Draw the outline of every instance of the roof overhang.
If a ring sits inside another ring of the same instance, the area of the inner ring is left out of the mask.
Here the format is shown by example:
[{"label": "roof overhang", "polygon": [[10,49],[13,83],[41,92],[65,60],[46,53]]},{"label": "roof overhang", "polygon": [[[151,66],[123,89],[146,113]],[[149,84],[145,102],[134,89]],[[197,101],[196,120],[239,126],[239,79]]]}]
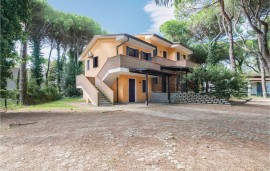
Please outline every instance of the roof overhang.
[{"label": "roof overhang", "polygon": [[150,50],[152,51],[156,49],[156,46],[146,42],[133,36],[125,34],[125,35],[118,36],[117,35],[116,40],[122,42],[128,41],[126,42],[137,47],[139,47],[146,50]]},{"label": "roof overhang", "polygon": [[175,44],[171,45],[171,48],[175,48],[176,49],[184,52],[188,54],[188,55],[193,54],[193,53],[194,52],[189,49],[177,43],[173,43]]},{"label": "roof overhang", "polygon": [[178,50],[182,51],[188,54],[188,55],[193,54],[193,51],[186,47],[182,45],[178,42],[172,42],[156,34],[140,34],[137,36],[144,36],[146,40],[150,40],[155,42],[166,47],[174,48]]},{"label": "roof overhang", "polygon": [[172,43],[169,41],[168,41],[165,39],[155,35],[155,34],[151,35],[145,35],[145,39],[150,40],[156,42],[161,45],[165,46],[166,47],[170,47]]},{"label": "roof overhang", "polygon": [[86,47],[81,54],[79,58],[79,61],[83,61],[83,59],[87,54],[87,52],[91,49],[89,48],[93,47],[97,40],[103,38],[101,39],[112,38],[116,36],[108,35],[95,35],[90,41]]},{"label": "roof overhang", "polygon": [[83,51],[79,58],[80,61],[83,61],[83,59],[87,54],[87,53],[94,45],[98,39],[114,38],[120,43],[128,42],[128,43],[137,47],[139,47],[146,50],[152,51],[156,49],[156,46],[142,40],[131,35],[127,34],[114,34],[112,35],[95,35],[91,40]]}]

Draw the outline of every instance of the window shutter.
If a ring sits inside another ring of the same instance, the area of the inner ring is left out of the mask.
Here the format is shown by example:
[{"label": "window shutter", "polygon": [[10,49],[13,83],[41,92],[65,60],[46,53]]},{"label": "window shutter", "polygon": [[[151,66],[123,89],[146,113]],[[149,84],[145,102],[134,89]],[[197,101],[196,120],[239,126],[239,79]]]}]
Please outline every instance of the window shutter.
[{"label": "window shutter", "polygon": [[130,47],[126,46],[126,55],[129,56],[129,48]]},{"label": "window shutter", "polygon": [[177,59],[179,62],[180,58],[180,52],[177,52]]},{"label": "window shutter", "polygon": [[98,57],[97,56],[93,58],[93,68],[98,67]]},{"label": "window shutter", "polygon": [[153,52],[153,56],[157,56],[157,47]]},{"label": "window shutter", "polygon": [[167,52],[165,51],[163,51],[163,57],[166,58],[167,58]]},{"label": "window shutter", "polygon": [[139,55],[139,50],[137,49],[135,49],[135,57],[137,57],[138,59]]}]

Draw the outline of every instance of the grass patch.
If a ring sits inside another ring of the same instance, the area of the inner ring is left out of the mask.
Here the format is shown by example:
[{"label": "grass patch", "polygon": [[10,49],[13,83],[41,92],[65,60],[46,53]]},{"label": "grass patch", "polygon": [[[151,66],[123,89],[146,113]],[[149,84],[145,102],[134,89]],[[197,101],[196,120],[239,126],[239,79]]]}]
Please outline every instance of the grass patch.
[{"label": "grass patch", "polygon": [[[22,107],[19,103],[17,106],[17,101],[12,99],[7,99],[7,106],[7,110],[14,110],[18,109]],[[0,109],[4,109],[5,110],[6,109],[5,106],[5,99],[2,99],[1,97],[0,102]]]},{"label": "grass patch", "polygon": [[78,97],[74,98],[63,98],[59,100],[47,103],[35,105],[28,106],[27,109],[32,110],[42,110],[59,109],[78,109],[78,107],[72,105],[69,103],[79,102],[83,102],[84,100],[82,98]]}]

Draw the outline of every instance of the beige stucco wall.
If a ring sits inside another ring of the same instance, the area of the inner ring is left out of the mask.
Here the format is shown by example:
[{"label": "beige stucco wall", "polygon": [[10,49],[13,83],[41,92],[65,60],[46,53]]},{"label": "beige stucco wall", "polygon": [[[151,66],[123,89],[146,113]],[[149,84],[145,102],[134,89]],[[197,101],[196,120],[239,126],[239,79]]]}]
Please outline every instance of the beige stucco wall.
[{"label": "beige stucco wall", "polygon": [[[129,79],[135,79],[135,95],[136,93],[135,101],[138,102],[145,102],[146,97],[146,93],[143,93],[142,90],[142,81],[145,80],[145,77],[134,76],[128,75],[120,75],[118,79],[118,102],[121,103],[128,103],[129,101]],[[115,81],[111,87],[111,88],[114,92],[114,99],[116,103],[117,97],[117,88],[116,79]],[[152,90],[152,87],[151,78],[149,78],[148,85],[148,90],[149,94],[148,99],[150,99]]]},{"label": "beige stucco wall", "polygon": [[[98,73],[102,67],[105,63],[107,59],[107,58],[111,57],[116,56],[116,48],[120,43],[115,40],[115,38],[108,38],[106,39],[101,39],[97,40],[97,41],[92,48],[91,47],[87,53],[88,55],[88,52],[93,52],[91,53],[95,56],[93,57],[98,56],[98,67],[94,68],[93,67],[93,58],[87,58],[87,54],[84,58],[86,60],[82,61],[84,62],[85,72],[85,76],[90,77],[95,77]],[[120,46],[118,50],[119,50],[119,54],[123,54],[123,46]],[[89,70],[87,70],[87,60],[90,60],[90,66]]]}]

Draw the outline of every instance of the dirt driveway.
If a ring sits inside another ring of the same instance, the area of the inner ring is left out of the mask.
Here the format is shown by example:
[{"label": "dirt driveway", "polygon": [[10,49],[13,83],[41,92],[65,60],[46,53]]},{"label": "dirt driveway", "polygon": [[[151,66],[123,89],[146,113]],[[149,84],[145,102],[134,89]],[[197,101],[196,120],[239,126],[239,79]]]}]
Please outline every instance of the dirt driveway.
[{"label": "dirt driveway", "polygon": [[263,106],[251,104],[242,106],[234,106],[183,104],[172,105],[164,104],[151,104],[147,108],[143,104],[119,105],[111,107],[94,108],[83,104],[73,104],[81,107],[81,111],[44,111],[34,112],[24,111],[1,114],[0,155],[0,170],[72,170],[188,170],[230,170],[234,171],[241,170],[269,170],[269,137],[270,133],[269,126],[269,106]]}]

